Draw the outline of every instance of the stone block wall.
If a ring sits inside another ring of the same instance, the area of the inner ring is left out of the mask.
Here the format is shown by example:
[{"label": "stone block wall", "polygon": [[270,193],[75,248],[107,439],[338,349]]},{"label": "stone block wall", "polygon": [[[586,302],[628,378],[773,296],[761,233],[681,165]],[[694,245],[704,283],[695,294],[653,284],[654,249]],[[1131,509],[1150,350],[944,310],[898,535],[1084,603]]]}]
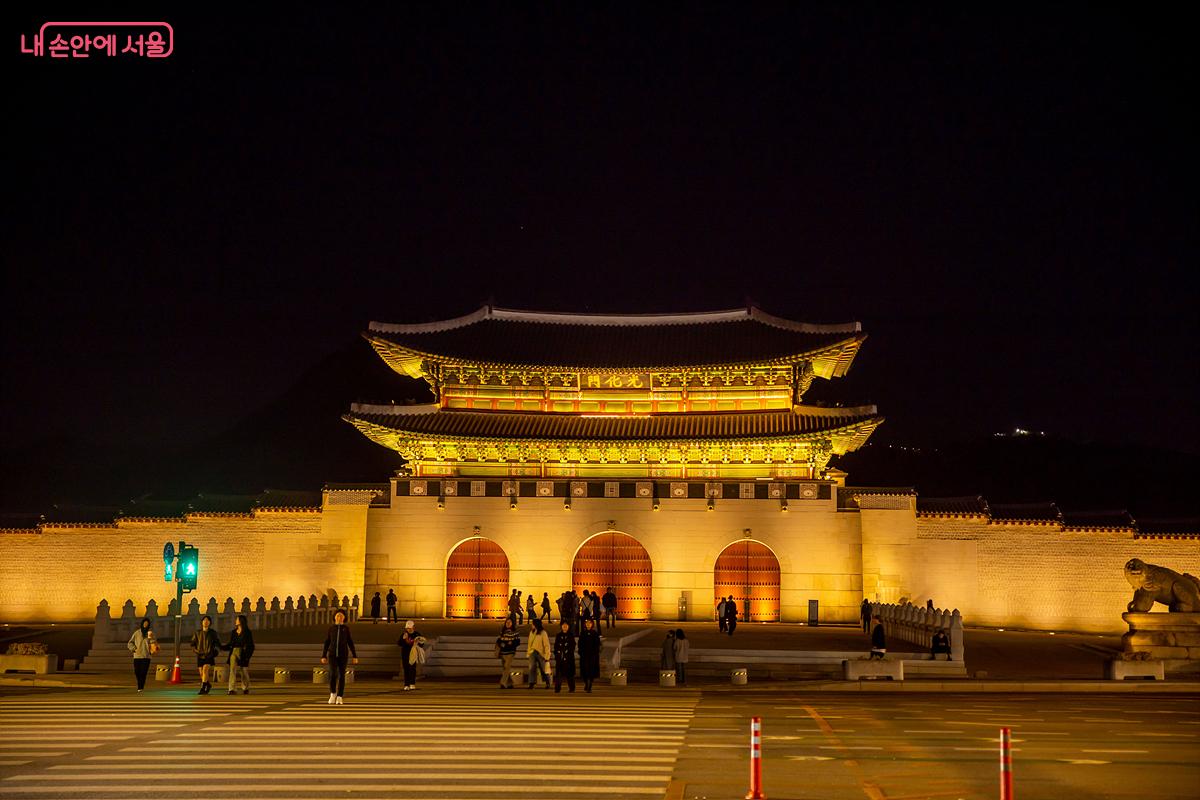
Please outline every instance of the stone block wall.
[{"label": "stone block wall", "polygon": [[337,514],[327,516],[316,511],[280,512],[263,511],[250,515],[191,515],[185,520],[123,521],[107,526],[48,526],[33,532],[0,532],[0,619],[7,621],[92,621],[101,598],[118,604],[130,597],[156,600],[162,610],[175,597],[175,584],[163,581],[163,544],[183,540],[200,548],[200,579],[195,596],[206,606],[209,596],[221,603],[230,596],[240,605],[242,599],[317,593],[332,588],[345,595],[362,594],[363,523],[344,525]]},{"label": "stone block wall", "polygon": [[862,596],[861,543],[856,515],[839,514],[831,501],[793,503],[788,513],[780,513],[778,500],[736,500],[716,503],[710,512],[704,499],[662,499],[660,512],[653,511],[649,500],[630,498],[573,498],[571,511],[564,511],[562,498],[521,497],[515,512],[504,497],[448,497],[445,509],[438,511],[434,497],[393,497],[389,509],[371,509],[368,520],[364,603],[376,592],[395,588],[400,616],[441,617],[445,607],[445,565],[453,548],[475,534],[491,539],[501,546],[509,559],[510,586],[540,598],[544,591],[554,598],[571,585],[574,555],[587,538],[610,529],[629,534],[644,546],[653,564],[652,617],[676,620],[680,593],[690,593],[689,619],[713,618],[715,560],[725,547],[748,536],[774,550],[781,567],[781,618],[786,621],[806,620],[808,600],[819,600],[823,621],[855,621]]}]

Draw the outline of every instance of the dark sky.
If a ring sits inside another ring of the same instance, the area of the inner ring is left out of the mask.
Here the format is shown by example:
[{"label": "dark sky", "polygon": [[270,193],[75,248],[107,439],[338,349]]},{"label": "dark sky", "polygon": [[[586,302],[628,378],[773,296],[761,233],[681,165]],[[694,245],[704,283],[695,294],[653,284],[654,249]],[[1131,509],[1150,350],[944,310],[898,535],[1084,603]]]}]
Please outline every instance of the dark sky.
[{"label": "dark sky", "polygon": [[911,443],[977,436],[1019,425],[1070,437],[1200,450],[1194,407],[1197,389],[1195,126],[1195,48],[1169,6],[1099,10],[1088,4],[890,7],[873,5],[677,4],[462,4],[325,6],[319,10],[215,10],[106,14],[127,19],[165,17],[177,31],[176,53],[167,60],[55,61],[19,55],[18,40],[48,19],[102,13],[47,3],[32,11],[5,7],[9,92],[1,434],[8,446],[80,438],[99,447],[191,443],[211,437],[285,392],[305,370],[356,337],[369,320],[423,321],[466,313],[487,300],[514,308],[644,312],[729,308],[752,300],[775,314],[810,321],[862,320],[870,337],[850,377],[818,390],[823,399],[877,403],[889,420],[878,436]]}]

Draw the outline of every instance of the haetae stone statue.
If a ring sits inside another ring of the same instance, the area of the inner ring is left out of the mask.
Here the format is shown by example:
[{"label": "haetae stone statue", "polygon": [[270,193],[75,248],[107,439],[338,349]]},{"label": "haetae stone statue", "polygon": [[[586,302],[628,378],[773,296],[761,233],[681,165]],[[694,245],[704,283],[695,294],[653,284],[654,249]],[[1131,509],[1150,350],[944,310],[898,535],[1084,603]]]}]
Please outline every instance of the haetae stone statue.
[{"label": "haetae stone statue", "polygon": [[1135,590],[1133,598],[1126,609],[1131,612],[1149,612],[1156,601],[1168,606],[1170,612],[1200,612],[1200,580],[1187,573],[1181,574],[1168,568],[1146,563],[1136,558],[1128,561],[1124,568],[1125,578]]}]

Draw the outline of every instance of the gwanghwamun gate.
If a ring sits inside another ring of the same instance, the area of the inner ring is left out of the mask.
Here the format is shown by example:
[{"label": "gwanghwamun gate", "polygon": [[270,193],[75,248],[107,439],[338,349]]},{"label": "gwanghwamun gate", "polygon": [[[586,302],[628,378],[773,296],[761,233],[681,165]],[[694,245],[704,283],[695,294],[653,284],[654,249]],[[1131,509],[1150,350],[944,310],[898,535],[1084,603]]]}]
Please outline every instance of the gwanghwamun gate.
[{"label": "gwanghwamun gate", "polygon": [[427,405],[352,405],[343,418],[368,438],[402,456],[405,467],[376,484],[328,484],[319,495],[269,493],[253,498],[214,497],[169,514],[135,509],[112,519],[49,521],[0,534],[0,603],[7,620],[92,620],[100,600],[153,599],[164,609],[175,594],[157,558],[165,542],[184,540],[201,548],[202,576],[196,596],[220,601],[335,593],[363,598],[395,589],[401,617],[503,616],[511,589],[554,598],[568,588],[617,592],[621,618],[711,620],[716,599],[732,594],[750,622],[805,622],[813,609],[821,622],[855,622],[863,597],[960,609],[969,625],[1117,632],[1131,592],[1121,568],[1132,558],[1200,572],[1200,531],[1139,525],[1126,516],[1065,515],[1052,505],[1003,506],[977,498],[923,498],[907,487],[855,487],[835,465],[839,456],[861,447],[884,420],[874,406],[828,408],[803,404],[813,380],[837,380],[849,371],[866,337],[858,323],[819,325],[779,318],[752,307],[720,312],[626,316],[529,312],[486,307],[464,317],[427,324],[371,323],[364,336],[392,370],[428,382],[435,400]]}]

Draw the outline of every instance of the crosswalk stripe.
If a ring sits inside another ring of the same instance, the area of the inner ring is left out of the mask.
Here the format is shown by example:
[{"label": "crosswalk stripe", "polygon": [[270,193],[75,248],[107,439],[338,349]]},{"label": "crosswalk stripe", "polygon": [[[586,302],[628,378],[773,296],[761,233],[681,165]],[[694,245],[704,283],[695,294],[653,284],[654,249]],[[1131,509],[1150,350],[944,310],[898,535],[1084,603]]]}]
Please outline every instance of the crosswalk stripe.
[{"label": "crosswalk stripe", "polygon": [[[470,753],[464,754],[459,747],[452,751],[433,753],[420,751],[405,747],[393,750],[413,756],[405,762],[420,760],[425,761],[488,760],[503,759],[511,767],[510,755],[526,753],[519,758],[522,766],[543,761],[559,766],[563,763],[559,756],[528,756],[528,751],[513,747],[492,748],[485,754],[480,752],[481,748],[472,745]],[[159,760],[212,762],[214,752],[239,752],[239,748],[230,748],[224,751],[216,751],[206,746],[203,752],[198,753],[189,748],[187,753],[174,752],[168,756],[148,753],[135,755],[102,755],[88,756],[85,760],[89,763],[104,761],[145,762]],[[648,751],[662,755],[624,755],[649,752],[642,748],[618,750],[605,746],[603,753],[607,756],[618,753],[622,754],[621,763],[669,763],[675,761],[674,749]],[[280,753],[265,749],[262,755],[221,756],[221,767],[243,762],[259,764],[263,759],[274,761],[311,761],[314,757],[310,754]],[[330,749],[326,746],[313,749],[324,752]],[[339,768],[348,762],[338,761]],[[72,769],[85,767],[72,765]]]},{"label": "crosswalk stripe", "polygon": [[[103,773],[73,775],[65,775],[44,773],[40,774],[11,776],[3,780],[12,782],[49,780],[53,781],[102,780],[111,777]],[[609,776],[606,781],[610,787],[627,783],[662,782],[662,776],[621,775],[617,777]],[[553,774],[539,775],[522,774],[519,781],[527,786],[531,784],[555,784],[562,780],[562,776]],[[258,783],[267,782],[273,785],[278,776],[268,775],[243,775],[238,776],[239,787],[244,789]],[[408,781],[414,777],[412,772],[406,771],[380,772],[369,773],[371,779],[398,780]],[[180,781],[195,779],[196,772],[156,772],[153,777],[155,781],[175,780]],[[419,777],[425,780],[455,780],[465,777],[461,771],[447,772],[422,772]],[[328,775],[330,766],[322,764],[318,774]],[[607,765],[595,765],[596,769],[611,772],[612,768]],[[342,786],[360,786],[357,782],[352,783],[348,780],[342,780]],[[114,776],[122,782],[128,781],[128,774]],[[289,791],[301,786],[281,786]],[[572,764],[570,769],[575,770],[580,765]],[[481,777],[476,775],[468,775],[466,777]]]},{"label": "crosswalk stripe", "polygon": [[[275,760],[272,755],[255,760],[227,759],[220,763],[221,768],[252,768],[259,771],[286,770],[290,774],[320,773],[327,776],[330,767],[326,764],[304,765],[269,763]],[[453,765],[461,772],[512,768],[513,758],[500,755],[479,756],[466,754],[445,759],[460,762]],[[382,771],[394,769],[394,764],[388,763],[338,760],[338,769],[365,770],[355,775],[356,780],[362,777],[388,777],[394,774]],[[129,770],[127,764],[86,764],[51,765],[48,771],[69,772]],[[669,775],[671,771],[670,764],[627,763],[631,759],[622,759],[621,770]],[[562,759],[543,758],[539,759],[521,759],[521,768],[553,768],[562,766]],[[413,770],[424,767],[445,768],[445,764],[417,757],[405,761],[404,765],[410,777]],[[609,764],[592,764],[575,762],[570,765],[571,772],[612,772]],[[675,759],[659,759],[660,762],[673,762]]]},{"label": "crosswalk stripe", "polygon": [[[486,796],[509,795],[528,798],[531,790],[528,784],[508,786],[494,783],[466,784],[420,784],[406,783],[401,787],[391,783],[378,784],[358,784],[354,786],[355,791],[387,792],[386,797],[377,800],[389,800],[408,795],[431,797],[432,793],[446,791],[486,793]],[[51,794],[59,796],[81,795],[86,798],[95,797],[102,793],[109,794],[122,791],[128,798],[162,797],[162,788],[114,788],[103,783],[71,786],[22,786],[18,788],[6,788],[5,796],[36,794]],[[602,797],[610,797],[618,790],[622,794],[663,795],[663,787],[575,785],[556,783],[548,787],[557,795],[593,794]],[[315,788],[310,784],[273,784],[270,791],[309,792],[293,800],[315,800],[329,797],[329,787]],[[285,800],[273,795],[271,800]],[[354,800],[367,800],[356,796]],[[440,796],[437,800],[449,800]],[[186,777],[194,778],[194,774]]]}]

